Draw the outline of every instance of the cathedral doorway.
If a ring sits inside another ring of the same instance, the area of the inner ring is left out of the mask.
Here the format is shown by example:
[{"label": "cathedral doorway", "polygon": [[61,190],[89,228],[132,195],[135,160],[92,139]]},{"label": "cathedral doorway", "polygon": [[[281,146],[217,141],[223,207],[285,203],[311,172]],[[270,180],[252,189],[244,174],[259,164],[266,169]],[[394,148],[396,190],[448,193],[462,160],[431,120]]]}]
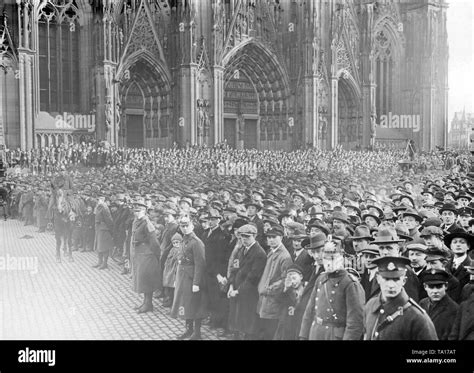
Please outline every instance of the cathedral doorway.
[{"label": "cathedral doorway", "polygon": [[222,61],[225,67],[224,76],[224,139],[230,147],[242,149],[269,149],[290,150],[292,145],[290,133],[293,129],[289,126],[288,109],[289,85],[287,72],[283,68],[274,54],[263,44],[254,40],[249,40],[233,48]]},{"label": "cathedral doorway", "polygon": [[363,122],[360,98],[354,85],[349,76],[340,76],[338,84],[338,144],[340,144],[346,149],[355,149],[362,144],[363,133],[362,120]]}]

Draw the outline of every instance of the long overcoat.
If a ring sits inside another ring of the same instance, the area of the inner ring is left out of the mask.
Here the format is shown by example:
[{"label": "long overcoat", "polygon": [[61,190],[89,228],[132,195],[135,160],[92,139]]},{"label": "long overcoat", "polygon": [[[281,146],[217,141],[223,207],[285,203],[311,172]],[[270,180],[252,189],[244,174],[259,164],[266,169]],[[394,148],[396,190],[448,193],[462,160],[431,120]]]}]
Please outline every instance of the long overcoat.
[{"label": "long overcoat", "polygon": [[[176,281],[175,294],[170,314],[171,317],[189,320],[193,320],[206,318],[208,314],[207,309],[207,292],[205,282],[205,273],[206,267],[204,246],[201,240],[192,231],[189,235],[184,235],[182,248],[178,260],[178,266],[176,276]],[[199,286],[199,292],[192,292],[192,285]]]},{"label": "long overcoat", "polygon": [[258,317],[257,310],[257,304],[259,299],[258,290],[258,285],[264,270],[267,258],[265,252],[257,241],[249,248],[247,253],[245,253],[245,247],[240,247],[235,256],[231,259],[230,268],[230,274],[228,282],[232,285],[234,290],[238,290],[238,296],[230,298],[229,325],[229,329],[248,334],[253,334],[257,332]]},{"label": "long overcoat", "polygon": [[132,269],[132,278],[133,290],[138,293],[151,293],[158,289],[160,282],[160,273],[159,262],[157,254],[159,250],[159,244],[156,237],[155,228],[146,215],[140,219],[134,219],[132,227],[131,249]]},{"label": "long overcoat", "polygon": [[459,305],[454,301],[446,294],[440,301],[434,304],[431,302],[429,298],[425,298],[420,301],[420,306],[426,311],[428,315],[431,319],[435,327],[437,334],[439,340],[448,340],[456,315]]},{"label": "long overcoat", "polygon": [[114,249],[114,242],[112,234],[113,230],[113,222],[112,217],[110,211],[108,207],[104,205],[98,205],[95,212],[95,235],[94,250],[100,253],[108,252]]}]

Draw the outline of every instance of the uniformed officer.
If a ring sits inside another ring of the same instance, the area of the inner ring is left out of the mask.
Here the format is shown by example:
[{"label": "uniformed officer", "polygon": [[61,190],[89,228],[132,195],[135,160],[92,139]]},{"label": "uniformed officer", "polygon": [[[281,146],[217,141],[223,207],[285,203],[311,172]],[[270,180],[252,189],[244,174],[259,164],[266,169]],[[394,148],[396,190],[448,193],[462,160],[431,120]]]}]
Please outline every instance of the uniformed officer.
[{"label": "uniformed officer", "polygon": [[448,281],[450,277],[449,273],[442,269],[431,269],[423,272],[421,277],[425,290],[428,296],[420,301],[420,305],[427,313],[433,322],[439,340],[448,340],[459,306],[450,297],[447,293]]},{"label": "uniformed officer", "polygon": [[355,278],[351,277],[344,268],[344,261],[342,245],[340,241],[328,241],[323,248],[323,264],[325,271],[317,279],[312,293],[304,314],[299,335],[300,339],[321,340],[360,340],[363,335],[363,307],[365,299],[362,286]]},{"label": "uniformed officer", "polygon": [[438,340],[435,328],[432,321],[426,313],[413,299],[409,298],[403,287],[407,279],[406,275],[407,267],[410,263],[410,259],[403,257],[385,256],[372,260],[372,263],[377,265],[378,269],[377,280],[379,284],[381,291],[379,295],[369,300],[366,305],[364,311],[365,340]]},{"label": "uniformed officer", "polygon": [[160,282],[159,278],[160,274],[158,256],[159,248],[159,244],[156,237],[154,226],[146,214],[146,210],[147,206],[143,198],[137,198],[133,203],[133,207],[135,218],[132,225],[131,248],[133,290],[138,293],[144,293],[144,300],[142,305],[136,309],[138,313],[143,313],[153,311],[152,298],[153,292],[157,289]]}]

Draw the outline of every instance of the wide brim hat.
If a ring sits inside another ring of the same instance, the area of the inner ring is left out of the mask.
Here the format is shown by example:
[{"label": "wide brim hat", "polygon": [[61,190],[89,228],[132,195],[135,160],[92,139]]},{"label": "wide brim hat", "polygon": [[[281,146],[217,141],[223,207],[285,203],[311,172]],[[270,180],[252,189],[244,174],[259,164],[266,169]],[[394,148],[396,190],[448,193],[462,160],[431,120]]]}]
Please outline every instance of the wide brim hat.
[{"label": "wide brim hat", "polygon": [[450,245],[453,239],[459,237],[466,239],[468,243],[469,247],[468,251],[472,250],[474,247],[474,235],[471,234],[467,232],[459,230],[458,232],[454,232],[446,235],[444,238],[444,242],[447,247],[450,248]]},{"label": "wide brim hat", "polygon": [[458,214],[458,210],[454,204],[448,203],[447,204],[443,204],[443,205],[439,210],[439,214],[442,214],[444,210],[445,211],[451,211],[455,213],[456,215]]},{"label": "wide brim hat", "polygon": [[332,222],[334,220],[338,220],[343,222],[344,223],[348,225],[350,224],[350,222],[346,214],[343,213],[339,211],[335,211],[332,215],[331,218]]},{"label": "wide brim hat", "polygon": [[363,220],[361,221],[365,221],[366,217],[371,217],[375,219],[378,225],[381,223],[381,219],[377,216],[373,214],[369,213],[365,213],[367,214],[362,215],[361,219]]},{"label": "wide brim hat", "polygon": [[413,209],[408,209],[401,213],[401,217],[402,219],[406,216],[410,216],[415,218],[415,219],[421,223],[423,221],[423,217],[422,217]]},{"label": "wide brim hat", "polygon": [[404,240],[399,238],[397,233],[389,230],[383,229],[384,230],[379,230],[377,235],[372,243],[377,245],[384,244],[400,243],[404,242]]}]

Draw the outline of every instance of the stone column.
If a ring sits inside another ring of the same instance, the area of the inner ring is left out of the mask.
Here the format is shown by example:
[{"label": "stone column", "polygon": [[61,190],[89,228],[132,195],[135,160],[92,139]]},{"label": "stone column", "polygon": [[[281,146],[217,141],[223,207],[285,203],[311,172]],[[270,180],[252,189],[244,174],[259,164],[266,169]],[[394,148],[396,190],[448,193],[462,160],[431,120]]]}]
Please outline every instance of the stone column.
[{"label": "stone column", "polygon": [[214,82],[213,103],[213,107],[214,121],[213,126],[214,134],[213,139],[214,145],[224,140],[224,126],[223,122],[224,102],[224,68],[221,66],[215,65],[213,70],[214,74]]},{"label": "stone column", "polygon": [[332,76],[331,81],[331,129],[330,144],[330,148],[333,149],[337,146],[338,142],[338,80],[337,76]]},{"label": "stone column", "polygon": [[184,145],[189,142],[190,146],[197,144],[196,108],[196,87],[197,65],[193,63],[181,66],[180,77],[180,107],[181,109],[178,121],[184,124],[182,128],[180,141],[182,145]]}]

